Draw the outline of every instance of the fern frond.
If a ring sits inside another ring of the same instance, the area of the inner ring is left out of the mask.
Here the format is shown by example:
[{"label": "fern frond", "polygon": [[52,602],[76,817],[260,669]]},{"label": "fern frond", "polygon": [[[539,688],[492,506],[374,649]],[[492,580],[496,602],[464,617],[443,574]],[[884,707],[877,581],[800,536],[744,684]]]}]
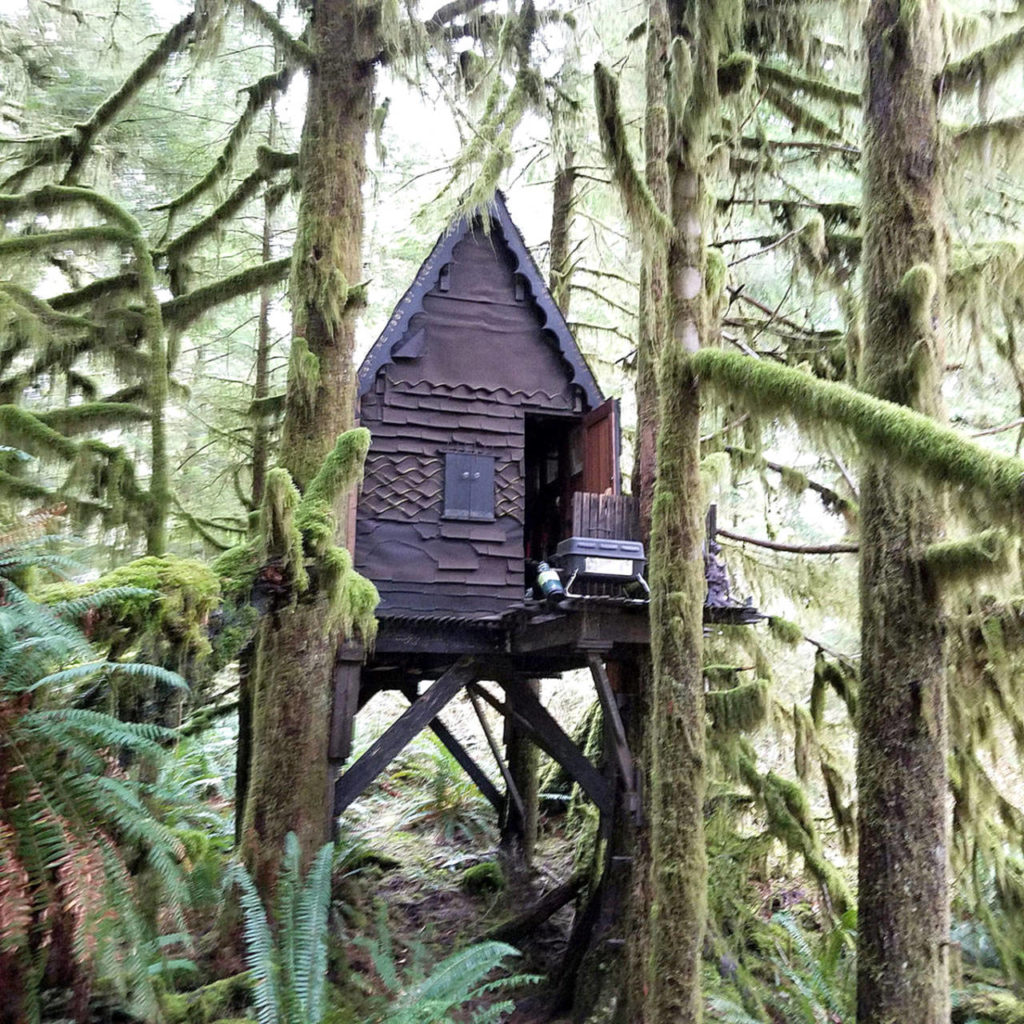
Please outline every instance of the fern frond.
[{"label": "fern frond", "polygon": [[278,986],[278,967],[275,947],[263,905],[255,885],[243,865],[235,861],[229,867],[225,880],[226,884],[238,886],[243,914],[246,949],[246,965],[252,976],[258,1024],[278,1024],[279,999]]}]

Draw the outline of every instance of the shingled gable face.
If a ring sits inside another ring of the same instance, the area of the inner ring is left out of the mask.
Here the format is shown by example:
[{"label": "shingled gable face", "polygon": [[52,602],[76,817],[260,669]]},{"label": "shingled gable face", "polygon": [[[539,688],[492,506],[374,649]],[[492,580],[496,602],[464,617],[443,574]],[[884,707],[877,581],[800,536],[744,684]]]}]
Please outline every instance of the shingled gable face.
[{"label": "shingled gable face", "polygon": [[489,233],[479,220],[458,222],[438,242],[360,369],[360,421],[371,430],[372,441],[357,513],[356,564],[381,590],[381,616],[452,614],[462,617],[494,615],[523,600],[525,560],[545,558],[568,532],[572,492],[585,489],[617,492],[617,425],[528,252],[499,194],[491,205]]}]

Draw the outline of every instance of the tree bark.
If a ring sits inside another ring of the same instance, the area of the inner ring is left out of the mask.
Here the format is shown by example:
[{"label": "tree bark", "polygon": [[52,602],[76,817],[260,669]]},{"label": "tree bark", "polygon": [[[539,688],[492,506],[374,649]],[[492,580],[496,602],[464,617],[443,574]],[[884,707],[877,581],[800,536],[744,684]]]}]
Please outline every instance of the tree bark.
[{"label": "tree bark", "polygon": [[[302,189],[291,280],[293,335],[280,461],[301,491],[308,485],[342,433],[354,424],[354,317],[347,305],[347,291],[360,279],[363,235],[362,187],[365,177],[365,139],[372,115],[376,57],[380,50],[378,5],[351,0],[316,0],[311,10],[311,44],[315,52],[300,153]],[[288,830],[297,833],[305,864],[328,837],[331,811],[325,779],[330,713],[330,688],[338,636],[327,633],[328,601],[315,592],[261,622],[253,681],[254,719],[253,760],[242,835],[243,857],[263,893],[272,888]],[[336,498],[336,542],[345,545],[347,494]]]},{"label": "tree bark", "polygon": [[574,189],[576,176],[575,153],[571,147],[566,147],[561,163],[556,172],[553,194],[552,220],[549,241],[549,287],[553,298],[563,315],[568,317],[571,295],[571,277],[570,234],[573,217]]},{"label": "tree bark", "polygon": [[[942,511],[924,488],[894,476],[878,461],[865,468],[861,491],[861,693],[857,765],[859,797],[859,883],[857,1017],[859,1024],[936,1023],[949,1021],[948,939],[949,935],[946,705],[940,595],[923,559],[924,548],[941,534]],[[945,260],[941,230],[940,143],[933,81],[940,62],[938,3],[873,0],[865,25],[868,65],[864,175],[864,279],[866,310],[860,385],[874,395],[941,416],[939,381],[945,357],[934,325],[941,322]]]}]

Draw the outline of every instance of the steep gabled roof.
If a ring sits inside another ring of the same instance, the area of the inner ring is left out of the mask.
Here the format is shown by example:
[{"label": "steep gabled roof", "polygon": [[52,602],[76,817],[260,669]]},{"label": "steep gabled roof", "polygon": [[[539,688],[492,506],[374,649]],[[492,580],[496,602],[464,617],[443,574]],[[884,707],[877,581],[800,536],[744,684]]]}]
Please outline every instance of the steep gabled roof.
[{"label": "steep gabled roof", "polygon": [[[552,336],[561,355],[571,372],[570,383],[580,386],[591,409],[600,405],[604,397],[550,292],[518,229],[511,219],[503,194],[497,191],[488,206],[491,232],[499,234],[516,263],[514,271],[525,280],[533,301],[543,317],[540,327]],[[423,299],[436,285],[442,267],[451,261],[455,247],[473,229],[471,218],[460,217],[438,240],[429,256],[421,266],[412,284],[395,308],[387,325],[364,359],[358,373],[360,397],[368,391],[381,367],[392,361],[394,348],[405,338],[412,317],[423,310]]]}]

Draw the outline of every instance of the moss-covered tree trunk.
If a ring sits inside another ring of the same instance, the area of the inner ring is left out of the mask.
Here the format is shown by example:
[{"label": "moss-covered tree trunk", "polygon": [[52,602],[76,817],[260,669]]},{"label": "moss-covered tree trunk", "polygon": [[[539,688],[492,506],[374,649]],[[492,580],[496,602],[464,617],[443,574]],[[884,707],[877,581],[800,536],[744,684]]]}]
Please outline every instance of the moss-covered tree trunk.
[{"label": "moss-covered tree trunk", "polygon": [[[861,487],[861,575],[862,653],[858,759],[859,816],[858,1021],[862,1024],[939,1024],[949,1020],[948,950],[946,708],[939,593],[924,564],[924,548],[940,534],[941,512],[933,495],[875,461],[866,467]],[[860,380],[865,391],[940,416],[939,380],[944,356],[934,325],[941,323],[944,248],[941,230],[940,148],[934,79],[939,66],[940,7],[935,0],[873,0],[865,26],[868,62],[864,180],[864,263],[865,334]]]},{"label": "moss-covered tree trunk", "polygon": [[[376,59],[379,52],[379,5],[348,0],[317,0],[311,6],[311,43],[315,52],[300,153],[302,191],[292,273],[293,337],[280,459],[300,491],[305,490],[342,433],[352,426],[354,411],[353,323],[349,288],[360,278],[363,232],[362,187],[365,176],[365,136],[371,120]],[[243,855],[263,892],[273,884],[287,831],[296,831],[306,860],[328,837],[330,810],[326,772],[331,676],[337,639],[328,628],[330,612],[327,598],[313,584],[308,597],[264,620],[260,627],[253,677],[254,711],[253,761],[243,825]],[[338,505],[336,540],[344,545],[347,519]]]},{"label": "moss-covered tree trunk", "polygon": [[638,390],[640,416],[638,464],[642,515],[651,516],[651,661],[649,690],[642,702],[646,719],[643,747],[647,756],[647,837],[641,848],[646,879],[637,881],[636,895],[646,902],[645,921],[635,914],[639,951],[632,954],[625,998],[634,1018],[652,1024],[684,1024],[701,1020],[700,965],[706,914],[706,858],[704,846],[705,722],[702,664],[702,621],[705,586],[703,560],[703,503],[699,470],[700,402],[698,384],[688,362],[709,334],[709,307],[706,286],[707,155],[711,127],[719,105],[717,78],[720,52],[735,32],[740,5],[733,2],[708,5],[688,0],[651,0],[648,23],[646,183],[656,207],[670,214],[664,241],[644,264],[644,310]]},{"label": "moss-covered tree trunk", "polygon": [[575,153],[571,146],[566,146],[561,158],[561,164],[556,171],[553,190],[552,220],[549,238],[549,289],[563,316],[568,316],[571,293],[572,266],[570,244],[570,234],[573,218],[574,195],[576,178]]}]

